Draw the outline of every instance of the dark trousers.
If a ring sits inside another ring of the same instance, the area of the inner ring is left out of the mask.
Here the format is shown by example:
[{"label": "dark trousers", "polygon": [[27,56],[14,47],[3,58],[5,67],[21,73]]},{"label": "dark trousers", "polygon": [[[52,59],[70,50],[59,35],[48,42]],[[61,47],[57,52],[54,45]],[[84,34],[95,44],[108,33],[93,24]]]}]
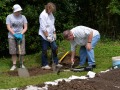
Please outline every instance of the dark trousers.
[{"label": "dark trousers", "polygon": [[49,46],[52,50],[52,57],[55,64],[59,64],[58,63],[57,50],[58,48],[55,41],[51,42],[51,43],[46,40],[40,36],[41,43],[42,49],[42,53],[41,57],[42,61],[42,66],[48,65],[47,51],[49,48]]}]

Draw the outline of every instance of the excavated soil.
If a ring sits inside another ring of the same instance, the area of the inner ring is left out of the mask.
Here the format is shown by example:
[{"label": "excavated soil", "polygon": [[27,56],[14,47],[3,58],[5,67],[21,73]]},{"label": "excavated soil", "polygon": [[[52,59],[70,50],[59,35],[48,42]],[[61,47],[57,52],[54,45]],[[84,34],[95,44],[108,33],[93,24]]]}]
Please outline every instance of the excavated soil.
[{"label": "excavated soil", "polygon": [[50,85],[48,88],[48,90],[120,90],[120,69],[115,69],[110,71],[106,73],[104,73],[96,74],[96,77],[92,79],[80,80],[73,80],[70,82],[64,82],[66,81],[59,82],[59,84],[55,86]]}]

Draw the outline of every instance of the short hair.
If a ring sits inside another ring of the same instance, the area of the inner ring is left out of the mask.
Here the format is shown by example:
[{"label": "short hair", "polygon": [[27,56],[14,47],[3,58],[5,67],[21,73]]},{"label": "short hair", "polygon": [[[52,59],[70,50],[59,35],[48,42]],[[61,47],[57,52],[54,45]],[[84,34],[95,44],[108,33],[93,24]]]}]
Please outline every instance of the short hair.
[{"label": "short hair", "polygon": [[48,9],[51,9],[53,13],[54,12],[56,11],[56,7],[54,3],[50,2],[49,3],[48,2],[46,6],[45,4],[45,9],[48,13]]},{"label": "short hair", "polygon": [[66,39],[68,39],[68,38],[70,34],[70,30],[65,30],[63,33],[63,37]]}]

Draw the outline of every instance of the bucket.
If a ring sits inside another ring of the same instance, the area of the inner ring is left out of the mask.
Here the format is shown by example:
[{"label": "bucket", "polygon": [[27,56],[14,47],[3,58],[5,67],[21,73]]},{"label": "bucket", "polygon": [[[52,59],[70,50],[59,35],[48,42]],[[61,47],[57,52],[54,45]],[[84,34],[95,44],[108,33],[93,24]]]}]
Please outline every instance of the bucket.
[{"label": "bucket", "polygon": [[115,56],[117,57],[112,57],[112,61],[113,67],[118,66],[120,69],[120,56]]}]

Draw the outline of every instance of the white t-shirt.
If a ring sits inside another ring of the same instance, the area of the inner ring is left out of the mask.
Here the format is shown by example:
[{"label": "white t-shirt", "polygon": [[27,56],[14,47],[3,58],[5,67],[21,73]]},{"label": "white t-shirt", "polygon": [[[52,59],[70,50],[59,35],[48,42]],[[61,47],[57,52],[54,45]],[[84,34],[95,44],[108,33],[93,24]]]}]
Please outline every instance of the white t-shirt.
[{"label": "white t-shirt", "polygon": [[74,36],[74,40],[72,41],[71,42],[71,51],[75,51],[75,47],[76,45],[85,46],[86,45],[88,41],[88,37],[93,30],[93,37],[100,34],[99,33],[97,30],[84,26],[78,26],[76,27],[72,29],[71,28],[71,32],[72,32]]},{"label": "white t-shirt", "polygon": [[44,34],[42,33],[46,31],[48,32],[48,36],[53,36],[53,32],[55,31],[55,26],[54,25],[55,19],[52,13],[50,14],[46,13],[46,12],[44,9],[43,12],[40,14],[39,19],[40,26],[39,29],[39,35],[40,35],[46,40],[47,40]]},{"label": "white t-shirt", "polygon": [[[6,20],[6,24],[9,24],[12,29],[13,29],[15,33],[21,33],[23,29],[23,25],[28,22],[27,21],[27,20],[25,16],[24,15],[20,15],[17,17],[13,14],[11,14],[7,16]],[[14,38],[13,35],[9,32],[8,34],[8,38]]]}]

